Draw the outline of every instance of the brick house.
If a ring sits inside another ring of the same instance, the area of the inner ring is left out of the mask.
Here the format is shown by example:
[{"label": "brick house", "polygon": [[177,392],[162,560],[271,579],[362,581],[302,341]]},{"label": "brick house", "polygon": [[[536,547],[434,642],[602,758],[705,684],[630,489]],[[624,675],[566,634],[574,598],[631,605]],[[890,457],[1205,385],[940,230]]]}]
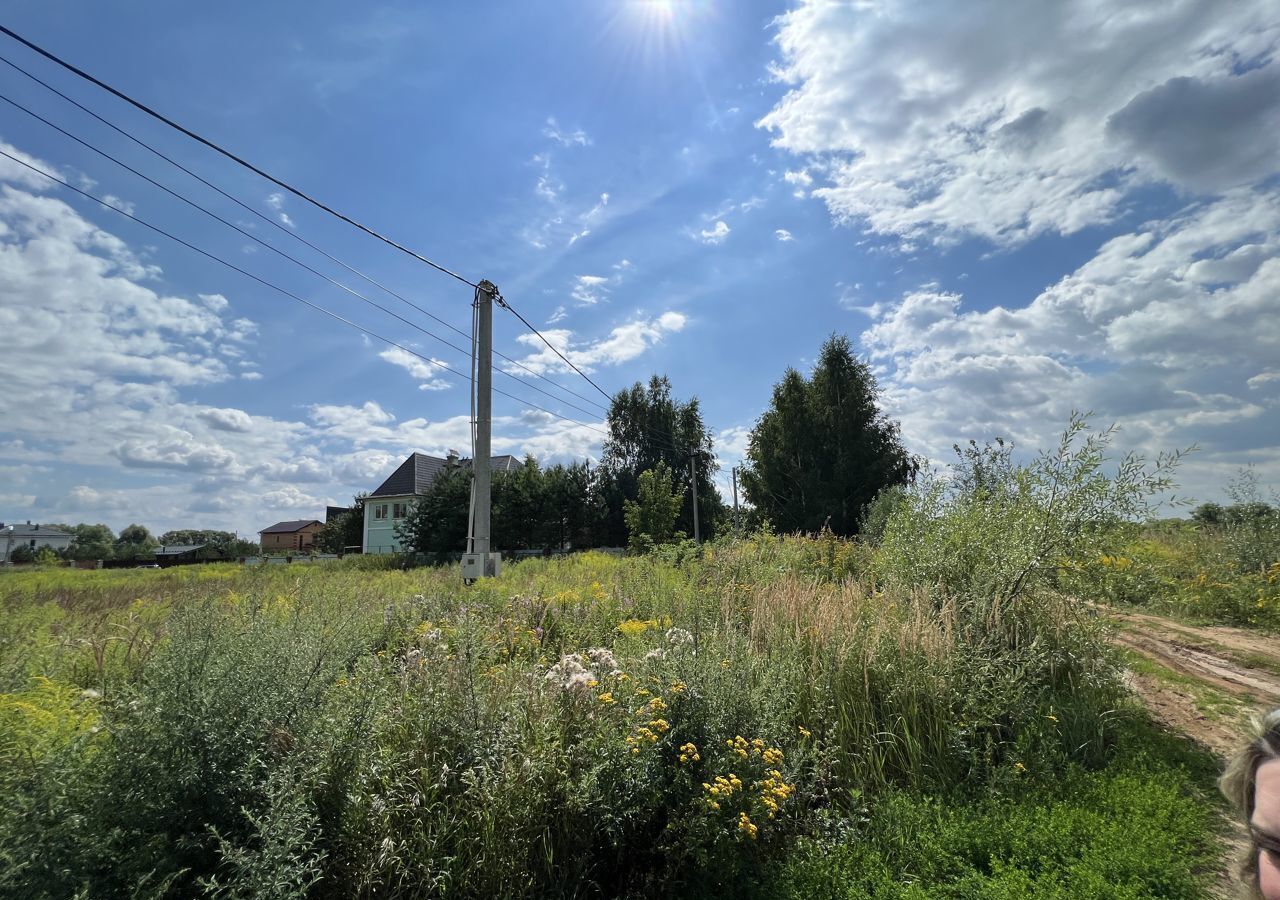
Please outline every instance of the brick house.
[{"label": "brick house", "polygon": [[324,524],[317,520],[291,520],[277,523],[259,532],[261,548],[264,553],[282,552],[287,553],[291,552],[302,553],[310,551],[314,546],[316,535]]}]

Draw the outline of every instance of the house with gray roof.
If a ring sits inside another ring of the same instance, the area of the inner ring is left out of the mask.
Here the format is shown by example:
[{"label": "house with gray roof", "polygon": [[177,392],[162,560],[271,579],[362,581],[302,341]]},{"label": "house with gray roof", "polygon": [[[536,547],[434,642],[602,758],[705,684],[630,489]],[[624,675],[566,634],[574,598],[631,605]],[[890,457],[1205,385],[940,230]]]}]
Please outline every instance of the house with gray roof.
[{"label": "house with gray roof", "polygon": [[[459,457],[453,450],[444,459],[415,452],[390,474],[378,488],[368,495],[364,504],[364,523],[363,552],[367,554],[387,554],[402,550],[396,528],[409,514],[415,501],[429,491],[436,476],[449,467],[458,466],[470,468],[472,460]],[[522,467],[522,461],[511,455],[491,456],[492,472],[511,471]]]},{"label": "house with gray roof", "polygon": [[8,563],[11,550],[24,545],[34,551],[47,547],[56,552],[69,548],[73,539],[73,535],[62,530],[28,522],[24,523],[0,523],[0,559],[0,563]]}]

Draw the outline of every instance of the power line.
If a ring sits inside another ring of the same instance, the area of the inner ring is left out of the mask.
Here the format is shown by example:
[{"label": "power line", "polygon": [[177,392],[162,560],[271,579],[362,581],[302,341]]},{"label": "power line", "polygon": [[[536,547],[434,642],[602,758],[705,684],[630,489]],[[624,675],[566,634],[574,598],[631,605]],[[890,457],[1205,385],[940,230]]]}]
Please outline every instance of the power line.
[{"label": "power line", "polygon": [[511,312],[562,360],[574,371],[581,376],[607,399],[612,403],[613,397],[605,391],[583,371],[566,357],[561,351],[552,344],[516,310],[508,302],[502,295],[498,294],[496,298],[499,305]]},{"label": "power line", "polygon": [[[431,365],[465,380],[468,376],[452,368],[323,307],[242,268],[100,198],[0,148],[0,155],[120,215],[264,286],[280,293],[304,305],[362,333],[403,351]],[[494,392],[520,403],[527,408],[539,411],[603,435],[608,435],[594,426],[569,418],[494,387]]]},{"label": "power line", "polygon": [[[0,101],[6,102],[88,149],[231,229],[331,284],[459,353],[466,354],[470,352],[439,336],[303,262],[183,195],[150,177],[6,96],[0,92]],[[590,416],[592,412],[555,396],[531,383],[531,388],[554,400]],[[514,380],[520,380],[506,371],[498,370]]]},{"label": "power line", "polygon": [[328,206],[299,189],[265,171],[208,139],[178,123],[18,34],[5,26],[0,25],[0,32],[12,38],[47,59],[115,96],[148,115],[156,119],[325,212],[448,276],[473,287],[477,287],[476,283],[412,250],[350,217]]},{"label": "power line", "polygon": [[[443,319],[306,239],[295,231],[286,227],[157,149],[74,99],[7,58],[0,54],[0,61],[136,144],[140,146],[263,221],[360,278],[470,341],[472,336]],[[507,362],[577,398],[607,411],[607,407],[536,371],[523,363],[495,350],[495,354]]]}]

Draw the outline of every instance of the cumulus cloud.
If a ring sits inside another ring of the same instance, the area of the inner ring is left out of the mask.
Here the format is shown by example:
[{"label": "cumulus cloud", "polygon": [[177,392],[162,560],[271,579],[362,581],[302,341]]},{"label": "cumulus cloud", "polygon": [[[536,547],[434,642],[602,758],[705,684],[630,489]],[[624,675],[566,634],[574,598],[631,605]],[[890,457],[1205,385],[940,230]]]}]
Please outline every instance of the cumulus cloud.
[{"label": "cumulus cloud", "polygon": [[778,241],[783,242],[790,242],[795,239],[792,234],[788,229],[775,229],[775,235]]},{"label": "cumulus cloud", "polygon": [[1224,482],[1232,465],[1256,462],[1267,477],[1280,477],[1280,461],[1273,424],[1280,400],[1274,360],[1280,357],[1280,317],[1273,314],[1280,291],[1280,197],[1239,188],[1214,201],[1192,206],[1177,216],[1110,239],[1093,258],[1020,307],[967,308],[965,296],[929,285],[866,311],[874,320],[860,338],[883,375],[887,401],[917,448],[935,457],[946,456],[955,437],[1002,434],[1030,447],[1046,445],[1073,407],[1094,409],[1101,418],[1122,422],[1126,445],[1148,453],[1196,443],[1204,449],[1195,462],[1200,492],[1212,492]]},{"label": "cumulus cloud", "polygon": [[[783,177],[822,198],[837,221],[857,223],[881,234],[948,241],[976,235],[1001,244],[1017,244],[1045,232],[1067,234],[1114,219],[1131,188],[1159,178],[1191,191],[1215,191],[1276,173],[1277,45],[1274,10],[1265,0],[1250,0],[1224,5],[1203,0],[1143,6],[1123,16],[1106,4],[1024,4],[1014,9],[993,0],[971,4],[834,3],[808,0],[778,19],[780,62],[773,71],[790,90],[757,124],[772,133],[775,145],[804,159],[806,168]],[[1242,60],[1263,61],[1243,73]]]},{"label": "cumulus cloud", "polygon": [[238,432],[249,432],[252,427],[252,420],[248,413],[238,409],[228,408],[210,408],[200,412],[198,416],[212,428],[216,430]]},{"label": "cumulus cloud", "polygon": [[[593,343],[582,343],[575,340],[573,332],[567,329],[549,329],[542,332],[544,337],[579,368],[589,372],[600,365],[616,365],[636,358],[670,334],[682,331],[688,319],[681,313],[668,311],[653,319],[638,319],[614,328],[607,337]],[[526,334],[517,338],[520,343],[533,348],[534,352],[518,361],[537,374],[572,371],[557,354],[536,335]],[[523,370],[514,365],[506,368],[512,374],[520,374]]]},{"label": "cumulus cloud", "polygon": [[1254,183],[1276,171],[1280,151],[1280,65],[1274,64],[1240,74],[1220,74],[1211,78],[1176,77],[1137,95],[1107,121],[1107,134],[1144,159],[1161,178],[1203,192],[1215,192],[1238,185]]}]

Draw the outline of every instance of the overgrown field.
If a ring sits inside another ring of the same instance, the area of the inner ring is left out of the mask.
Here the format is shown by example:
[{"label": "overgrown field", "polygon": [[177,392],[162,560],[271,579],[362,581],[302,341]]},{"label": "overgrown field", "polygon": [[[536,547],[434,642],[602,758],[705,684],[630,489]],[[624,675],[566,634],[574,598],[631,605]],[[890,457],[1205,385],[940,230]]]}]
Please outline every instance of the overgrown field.
[{"label": "overgrown field", "polygon": [[1065,573],[1065,582],[1081,593],[1119,605],[1132,605],[1198,622],[1223,624],[1269,631],[1280,631],[1280,510],[1267,507],[1264,514],[1250,521],[1210,524],[1173,520],[1125,529],[1109,550]]},{"label": "overgrown field", "polygon": [[28,898],[545,897],[679,896],[844,897],[1201,897],[1218,852],[1206,761],[1148,730],[1127,701],[1096,621],[1015,562],[1040,539],[991,531],[992,553],[968,540],[963,584],[947,573],[954,549],[937,542],[964,526],[960,518],[931,529],[908,517],[892,520],[879,549],[833,539],[757,537],[705,549],[622,559],[598,554],[511,565],[501,579],[463,588],[454,569],[395,571],[348,565],[95,572],[44,570],[0,577],[0,896]]}]

